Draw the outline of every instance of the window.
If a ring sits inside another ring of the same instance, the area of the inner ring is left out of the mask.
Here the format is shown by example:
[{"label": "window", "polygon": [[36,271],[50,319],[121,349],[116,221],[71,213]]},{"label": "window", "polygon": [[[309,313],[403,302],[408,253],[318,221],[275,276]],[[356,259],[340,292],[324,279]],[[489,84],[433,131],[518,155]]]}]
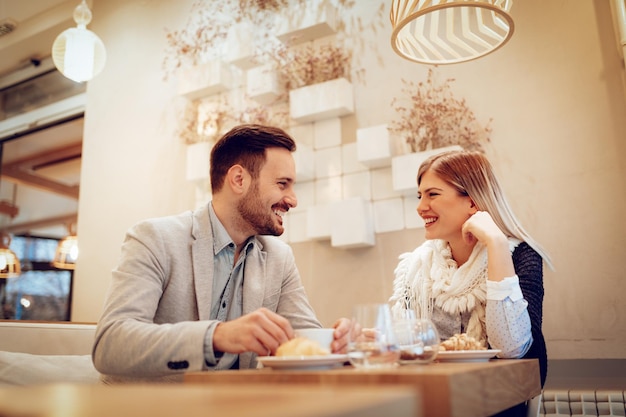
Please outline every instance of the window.
[{"label": "window", "polygon": [[0,285],[4,286],[1,299],[3,319],[19,320],[70,321],[73,271],[55,268],[51,265],[59,241],[57,239],[28,236],[14,236],[11,241],[10,249],[15,252],[21,262],[22,272],[18,278],[0,279]]}]

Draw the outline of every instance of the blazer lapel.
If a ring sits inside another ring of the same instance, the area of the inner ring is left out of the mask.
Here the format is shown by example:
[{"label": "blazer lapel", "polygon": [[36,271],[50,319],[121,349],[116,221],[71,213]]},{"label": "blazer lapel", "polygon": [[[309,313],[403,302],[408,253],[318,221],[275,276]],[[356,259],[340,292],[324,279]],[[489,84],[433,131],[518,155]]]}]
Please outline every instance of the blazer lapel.
[{"label": "blazer lapel", "polygon": [[254,248],[247,256],[245,264],[243,288],[243,304],[242,309],[243,314],[247,314],[263,306],[263,301],[265,293],[266,261],[266,254],[262,249],[262,245],[257,238]]},{"label": "blazer lapel", "polygon": [[194,286],[198,311],[199,320],[210,320],[213,279],[212,279],[214,264],[212,230],[207,206],[194,211],[192,232],[192,242],[191,246],[192,258],[192,270]]},{"label": "blazer lapel", "polygon": [[[263,251],[262,244],[257,240],[254,248],[246,259],[244,274],[243,291],[243,299],[242,314],[248,314],[263,306],[263,300],[265,295],[266,269],[266,252]],[[240,368],[251,368],[256,367],[255,359],[256,355],[250,352],[241,353],[239,358],[240,364]]]}]

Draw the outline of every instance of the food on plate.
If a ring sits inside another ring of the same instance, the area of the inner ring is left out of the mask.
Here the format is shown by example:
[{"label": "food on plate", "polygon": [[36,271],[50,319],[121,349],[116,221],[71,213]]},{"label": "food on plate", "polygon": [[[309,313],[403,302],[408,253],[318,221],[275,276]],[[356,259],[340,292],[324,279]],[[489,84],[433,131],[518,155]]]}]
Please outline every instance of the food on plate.
[{"label": "food on plate", "polygon": [[476,350],[486,350],[486,348],[478,341],[474,338],[470,336],[465,333],[456,334],[444,341],[440,343],[440,351]]},{"label": "food on plate", "polygon": [[322,348],[318,342],[301,337],[297,337],[286,342],[279,346],[274,356],[309,356],[328,355],[331,353],[326,349]]}]

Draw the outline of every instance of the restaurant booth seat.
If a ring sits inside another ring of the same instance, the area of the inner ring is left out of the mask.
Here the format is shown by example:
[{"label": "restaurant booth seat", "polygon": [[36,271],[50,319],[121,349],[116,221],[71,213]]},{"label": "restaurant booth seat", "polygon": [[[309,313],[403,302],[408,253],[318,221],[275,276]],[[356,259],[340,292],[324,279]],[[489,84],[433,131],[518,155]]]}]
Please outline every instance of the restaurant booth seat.
[{"label": "restaurant booth seat", "polygon": [[95,334],[96,324],[90,323],[41,322],[2,321],[0,325],[0,385],[28,385],[59,382],[84,383],[100,383],[99,375],[91,360],[91,350]]}]

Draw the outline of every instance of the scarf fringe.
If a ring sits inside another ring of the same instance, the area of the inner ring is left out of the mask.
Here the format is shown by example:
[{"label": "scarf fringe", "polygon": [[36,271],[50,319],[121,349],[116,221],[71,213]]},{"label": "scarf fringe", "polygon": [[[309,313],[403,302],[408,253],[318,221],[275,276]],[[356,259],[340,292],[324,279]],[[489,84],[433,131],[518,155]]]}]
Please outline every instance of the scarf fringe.
[{"label": "scarf fringe", "polygon": [[484,305],[486,298],[487,260],[486,247],[480,243],[476,245],[468,261],[459,268],[451,255],[451,251],[447,242],[440,240],[429,240],[411,252],[400,255],[398,265],[394,271],[395,277],[392,295],[389,300],[392,304],[392,311],[396,316],[406,309],[412,309],[418,318],[431,318],[435,306],[447,313],[453,315],[471,311],[467,333],[478,340],[486,341],[485,316]]},{"label": "scarf fringe", "polygon": [[[481,342],[486,347],[488,342],[486,331],[486,313],[487,249],[480,242],[476,244],[467,262],[458,268],[452,257],[449,245],[444,240],[428,240],[412,252],[404,253],[399,256],[399,262],[394,271],[393,293],[389,300],[392,305],[392,313],[399,318],[407,308],[413,310],[418,318],[431,318],[434,306],[449,314],[455,315],[470,311],[470,317],[466,333]],[[512,252],[522,242],[513,238],[509,238],[509,247]]]}]

